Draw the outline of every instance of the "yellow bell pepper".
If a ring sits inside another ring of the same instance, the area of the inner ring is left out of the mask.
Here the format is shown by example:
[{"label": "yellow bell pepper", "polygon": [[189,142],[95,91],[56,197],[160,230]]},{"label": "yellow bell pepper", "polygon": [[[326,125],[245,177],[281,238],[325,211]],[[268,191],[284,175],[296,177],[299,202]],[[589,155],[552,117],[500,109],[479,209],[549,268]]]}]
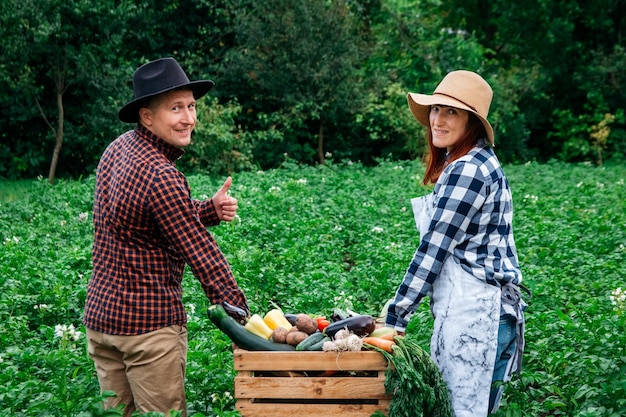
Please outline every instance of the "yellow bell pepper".
[{"label": "yellow bell pepper", "polygon": [[258,314],[253,314],[245,325],[246,330],[250,331],[250,332],[266,339],[268,339],[271,337],[272,331]]},{"label": "yellow bell pepper", "polygon": [[285,318],[282,312],[278,309],[272,309],[266,314],[263,320],[269,328],[273,330],[278,327],[282,327],[289,331],[292,327],[291,323]]}]

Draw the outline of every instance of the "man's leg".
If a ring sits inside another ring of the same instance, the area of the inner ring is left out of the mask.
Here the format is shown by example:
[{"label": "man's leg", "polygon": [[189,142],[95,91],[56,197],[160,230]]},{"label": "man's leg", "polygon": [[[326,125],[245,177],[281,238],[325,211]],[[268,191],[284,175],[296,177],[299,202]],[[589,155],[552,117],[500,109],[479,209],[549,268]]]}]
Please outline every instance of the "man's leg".
[{"label": "man's leg", "polygon": [[94,362],[101,390],[101,392],[108,391],[112,391],[116,393],[117,397],[111,397],[107,399],[107,407],[113,408],[121,404],[125,404],[124,413],[124,417],[130,417],[135,408],[134,400],[130,385],[125,372],[126,367],[123,360],[123,353],[119,351],[105,340],[110,336],[87,328],[86,332],[88,344],[88,351],[89,355]]},{"label": "man's leg", "polygon": [[118,336],[116,342],[118,349],[124,352],[124,362],[126,366],[126,373],[133,395],[137,410],[143,413],[154,411],[162,412],[168,415],[170,410],[178,410],[182,412],[183,417],[186,416],[185,378],[187,347],[187,330],[185,326],[174,325],[142,335],[126,337]]}]

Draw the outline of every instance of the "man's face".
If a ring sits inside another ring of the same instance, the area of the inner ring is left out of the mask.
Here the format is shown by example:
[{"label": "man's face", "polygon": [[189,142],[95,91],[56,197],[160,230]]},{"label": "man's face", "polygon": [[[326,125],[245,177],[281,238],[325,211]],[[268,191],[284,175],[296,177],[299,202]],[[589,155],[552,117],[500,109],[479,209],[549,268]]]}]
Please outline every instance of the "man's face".
[{"label": "man's face", "polygon": [[149,107],[144,107],[140,109],[140,120],[142,125],[169,144],[181,148],[189,145],[191,141],[191,135],[196,123],[196,101],[193,95],[192,91],[178,90],[168,92],[164,93],[155,100],[150,103]]}]

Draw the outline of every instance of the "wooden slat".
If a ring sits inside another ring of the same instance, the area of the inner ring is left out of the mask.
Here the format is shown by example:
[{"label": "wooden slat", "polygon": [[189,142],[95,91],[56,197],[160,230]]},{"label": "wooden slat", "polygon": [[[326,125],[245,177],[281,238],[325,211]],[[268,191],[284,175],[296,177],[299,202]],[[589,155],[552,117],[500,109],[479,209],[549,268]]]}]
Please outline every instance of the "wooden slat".
[{"label": "wooden slat", "polygon": [[333,378],[323,377],[297,378],[253,377],[244,377],[236,376],[235,381],[235,397],[243,399],[247,398],[266,399],[301,399],[306,400],[331,399],[386,399],[384,384],[384,378],[374,377],[337,377]]},{"label": "wooden slat", "polygon": [[331,416],[354,417],[368,417],[376,411],[382,411],[386,416],[388,413],[388,402],[380,401],[383,403],[378,405],[370,404],[272,404],[256,403],[245,400],[236,402],[236,409],[239,410],[244,417],[287,417],[291,416],[304,417],[327,417]]},{"label": "wooden slat", "polygon": [[317,352],[247,351],[237,348],[234,352],[234,366],[236,371],[312,371],[316,370],[349,371],[384,370],[388,368],[388,362],[382,354],[372,351],[348,352]]},{"label": "wooden slat", "polygon": [[234,352],[234,364],[237,375],[235,379],[235,387],[236,407],[243,417],[289,417],[293,415],[300,417],[324,417],[340,415],[344,417],[368,417],[376,411],[380,411],[387,416],[391,397],[384,394],[385,372],[390,364],[380,352],[369,351],[353,352],[283,352],[249,351],[237,349]]}]

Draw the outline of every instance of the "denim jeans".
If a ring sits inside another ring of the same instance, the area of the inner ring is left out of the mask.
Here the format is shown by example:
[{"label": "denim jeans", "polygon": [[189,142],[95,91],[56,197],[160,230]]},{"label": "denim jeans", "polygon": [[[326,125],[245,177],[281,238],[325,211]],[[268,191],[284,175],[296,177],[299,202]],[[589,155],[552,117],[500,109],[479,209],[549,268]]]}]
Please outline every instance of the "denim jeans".
[{"label": "denim jeans", "polygon": [[489,405],[489,412],[494,413],[498,410],[502,394],[504,390],[504,376],[508,363],[516,349],[516,319],[511,317],[503,318],[500,319],[498,334],[498,342],[494,372],[492,380],[492,387],[490,392]]}]

